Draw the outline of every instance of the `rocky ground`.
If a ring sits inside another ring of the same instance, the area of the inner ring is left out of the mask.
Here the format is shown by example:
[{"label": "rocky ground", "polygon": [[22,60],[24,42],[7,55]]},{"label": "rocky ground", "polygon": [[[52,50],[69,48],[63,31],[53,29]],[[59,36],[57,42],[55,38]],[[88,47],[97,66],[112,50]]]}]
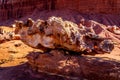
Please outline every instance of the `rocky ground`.
[{"label": "rocky ground", "polygon": [[[28,63],[28,60],[26,59],[26,55],[30,54],[32,52],[41,52],[41,50],[34,49],[28,46],[19,40],[10,40],[12,41],[8,41],[0,44],[0,80],[56,80],[54,79],[59,80],[80,80],[80,79],[80,78],[65,76],[54,74],[49,73],[45,72],[39,72],[39,73],[35,71],[32,70]],[[116,44],[114,49],[110,54],[104,53],[106,54],[97,54],[81,55],[84,57],[89,57],[91,59],[95,59],[96,57],[96,60],[101,59],[103,59],[109,61],[111,65],[111,61],[116,65],[118,65],[115,67],[119,69],[120,63],[120,52],[119,54],[120,50],[120,45],[118,44]],[[7,31],[11,31],[15,30],[13,28],[3,27],[2,28]],[[113,74],[110,75],[117,76],[115,79],[118,80],[120,78],[120,74],[119,71],[117,75]],[[89,78],[90,77],[89,75],[87,79],[83,77],[81,79],[87,80],[89,80]],[[101,68],[97,66],[101,66],[101,64],[96,64],[97,67],[94,68]],[[85,58],[81,58],[81,61],[86,60]],[[114,78],[112,79],[113,78],[109,79],[105,79],[107,80],[114,80]],[[92,64],[97,63],[93,61],[92,61]],[[87,61],[83,62],[86,66],[87,63],[84,63]],[[94,67],[94,65],[89,65],[89,66]],[[107,68],[109,66],[102,66]],[[92,78],[90,80],[94,80],[96,79]],[[107,63],[103,63],[103,65],[105,64]]]}]

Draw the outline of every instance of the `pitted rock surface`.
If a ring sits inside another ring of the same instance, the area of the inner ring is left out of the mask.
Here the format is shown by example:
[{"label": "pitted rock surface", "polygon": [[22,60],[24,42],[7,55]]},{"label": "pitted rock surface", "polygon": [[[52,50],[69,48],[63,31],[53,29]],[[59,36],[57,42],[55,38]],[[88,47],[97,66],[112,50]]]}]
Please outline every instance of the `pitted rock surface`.
[{"label": "pitted rock surface", "polygon": [[[90,28],[81,24],[81,26],[79,26],[76,24],[70,21],[64,21],[62,18],[58,17],[54,17],[54,16],[49,18],[46,21],[38,19],[38,20],[34,22],[33,20],[29,18],[28,21],[25,22],[19,21],[15,23],[16,25],[16,27],[15,34],[16,32],[21,35],[21,40],[30,46],[35,48],[42,47],[50,49],[64,49],[69,51],[80,52],[85,52],[83,51],[90,53],[88,52],[96,51],[106,52],[110,53],[114,48],[114,44],[113,43],[110,39],[106,39],[105,37],[102,37],[98,35],[94,32],[93,26],[91,27]],[[29,25],[25,23],[29,23],[31,25]]]}]

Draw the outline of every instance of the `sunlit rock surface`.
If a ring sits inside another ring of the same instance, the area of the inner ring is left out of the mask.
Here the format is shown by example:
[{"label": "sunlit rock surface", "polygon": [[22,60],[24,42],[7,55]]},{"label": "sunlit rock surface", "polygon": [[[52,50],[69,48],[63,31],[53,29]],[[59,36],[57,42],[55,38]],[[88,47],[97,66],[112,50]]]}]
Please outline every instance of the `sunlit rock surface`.
[{"label": "sunlit rock surface", "polygon": [[112,41],[105,38],[106,37],[101,37],[97,35],[94,31],[93,26],[87,27],[82,25],[82,24],[79,26],[73,22],[61,20],[63,19],[59,17],[50,17],[49,19],[45,21],[43,20],[39,20],[39,19],[36,21],[35,22],[29,18],[25,23],[21,21],[18,21],[14,24],[16,24],[16,28],[15,32],[19,33],[21,36],[22,41],[34,48],[42,47],[50,49],[64,49],[69,51],[80,52],[85,52],[83,51],[90,53],[88,52],[96,51],[106,52],[110,53],[114,48],[114,45]]}]

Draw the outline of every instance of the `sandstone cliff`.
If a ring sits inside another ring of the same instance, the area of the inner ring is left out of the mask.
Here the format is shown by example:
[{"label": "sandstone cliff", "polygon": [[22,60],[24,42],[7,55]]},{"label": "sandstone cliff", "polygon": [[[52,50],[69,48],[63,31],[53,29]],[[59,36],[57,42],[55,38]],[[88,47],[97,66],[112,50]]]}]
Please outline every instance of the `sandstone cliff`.
[{"label": "sandstone cliff", "polygon": [[[85,13],[85,14],[81,16],[86,17],[89,19],[99,20],[100,23],[100,20],[103,24],[105,22],[107,24],[113,24],[120,25],[119,20],[120,20],[118,15],[101,15],[102,14],[119,14],[120,6],[119,7],[120,1],[118,0],[98,0],[100,1],[96,0],[3,0],[3,2],[1,2],[0,7],[0,21],[4,21],[2,22],[9,21],[5,23],[8,23],[13,20],[14,22],[14,19],[20,19],[26,17],[32,17],[29,15],[32,15],[37,11],[35,10],[39,11],[37,15],[41,15],[40,11],[45,10],[52,12],[55,10],[64,10],[68,9],[74,11],[80,12],[81,13]],[[46,11],[44,14],[44,16],[47,16],[48,15]],[[62,14],[66,14],[68,13],[64,13],[67,11],[63,12]],[[95,13],[99,13],[100,15],[96,15]],[[75,18],[78,16],[73,17]],[[59,17],[64,17],[62,16],[61,16]],[[114,21],[115,20],[117,21]]]},{"label": "sandstone cliff", "polygon": [[119,0],[98,0],[100,1],[96,0],[73,0],[75,1],[71,0],[67,1],[69,0],[57,0],[57,6],[56,4],[57,8],[62,9],[60,8],[65,8],[72,9],[82,12],[95,13],[93,12],[102,13],[113,13],[114,14],[119,13],[119,2],[120,4]]}]

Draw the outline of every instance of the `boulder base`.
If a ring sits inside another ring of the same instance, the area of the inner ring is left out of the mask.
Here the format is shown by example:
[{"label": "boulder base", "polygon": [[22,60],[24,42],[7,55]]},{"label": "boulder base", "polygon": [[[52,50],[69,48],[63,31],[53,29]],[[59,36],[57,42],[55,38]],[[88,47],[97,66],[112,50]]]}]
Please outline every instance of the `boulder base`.
[{"label": "boulder base", "polygon": [[51,52],[47,54],[48,53],[43,53],[31,52],[27,57],[28,61],[30,65],[31,67],[32,65],[33,70],[37,71],[38,72],[46,72],[53,75],[53,74],[56,75],[66,76],[72,78],[70,79],[75,78],[79,79],[84,78],[84,79],[86,78],[90,80],[116,80],[120,79],[120,62],[116,61],[111,61],[107,59],[98,58],[96,57],[88,56],[82,55],[84,56],[78,55],[71,55],[67,54],[67,56],[64,51],[52,50]]}]

